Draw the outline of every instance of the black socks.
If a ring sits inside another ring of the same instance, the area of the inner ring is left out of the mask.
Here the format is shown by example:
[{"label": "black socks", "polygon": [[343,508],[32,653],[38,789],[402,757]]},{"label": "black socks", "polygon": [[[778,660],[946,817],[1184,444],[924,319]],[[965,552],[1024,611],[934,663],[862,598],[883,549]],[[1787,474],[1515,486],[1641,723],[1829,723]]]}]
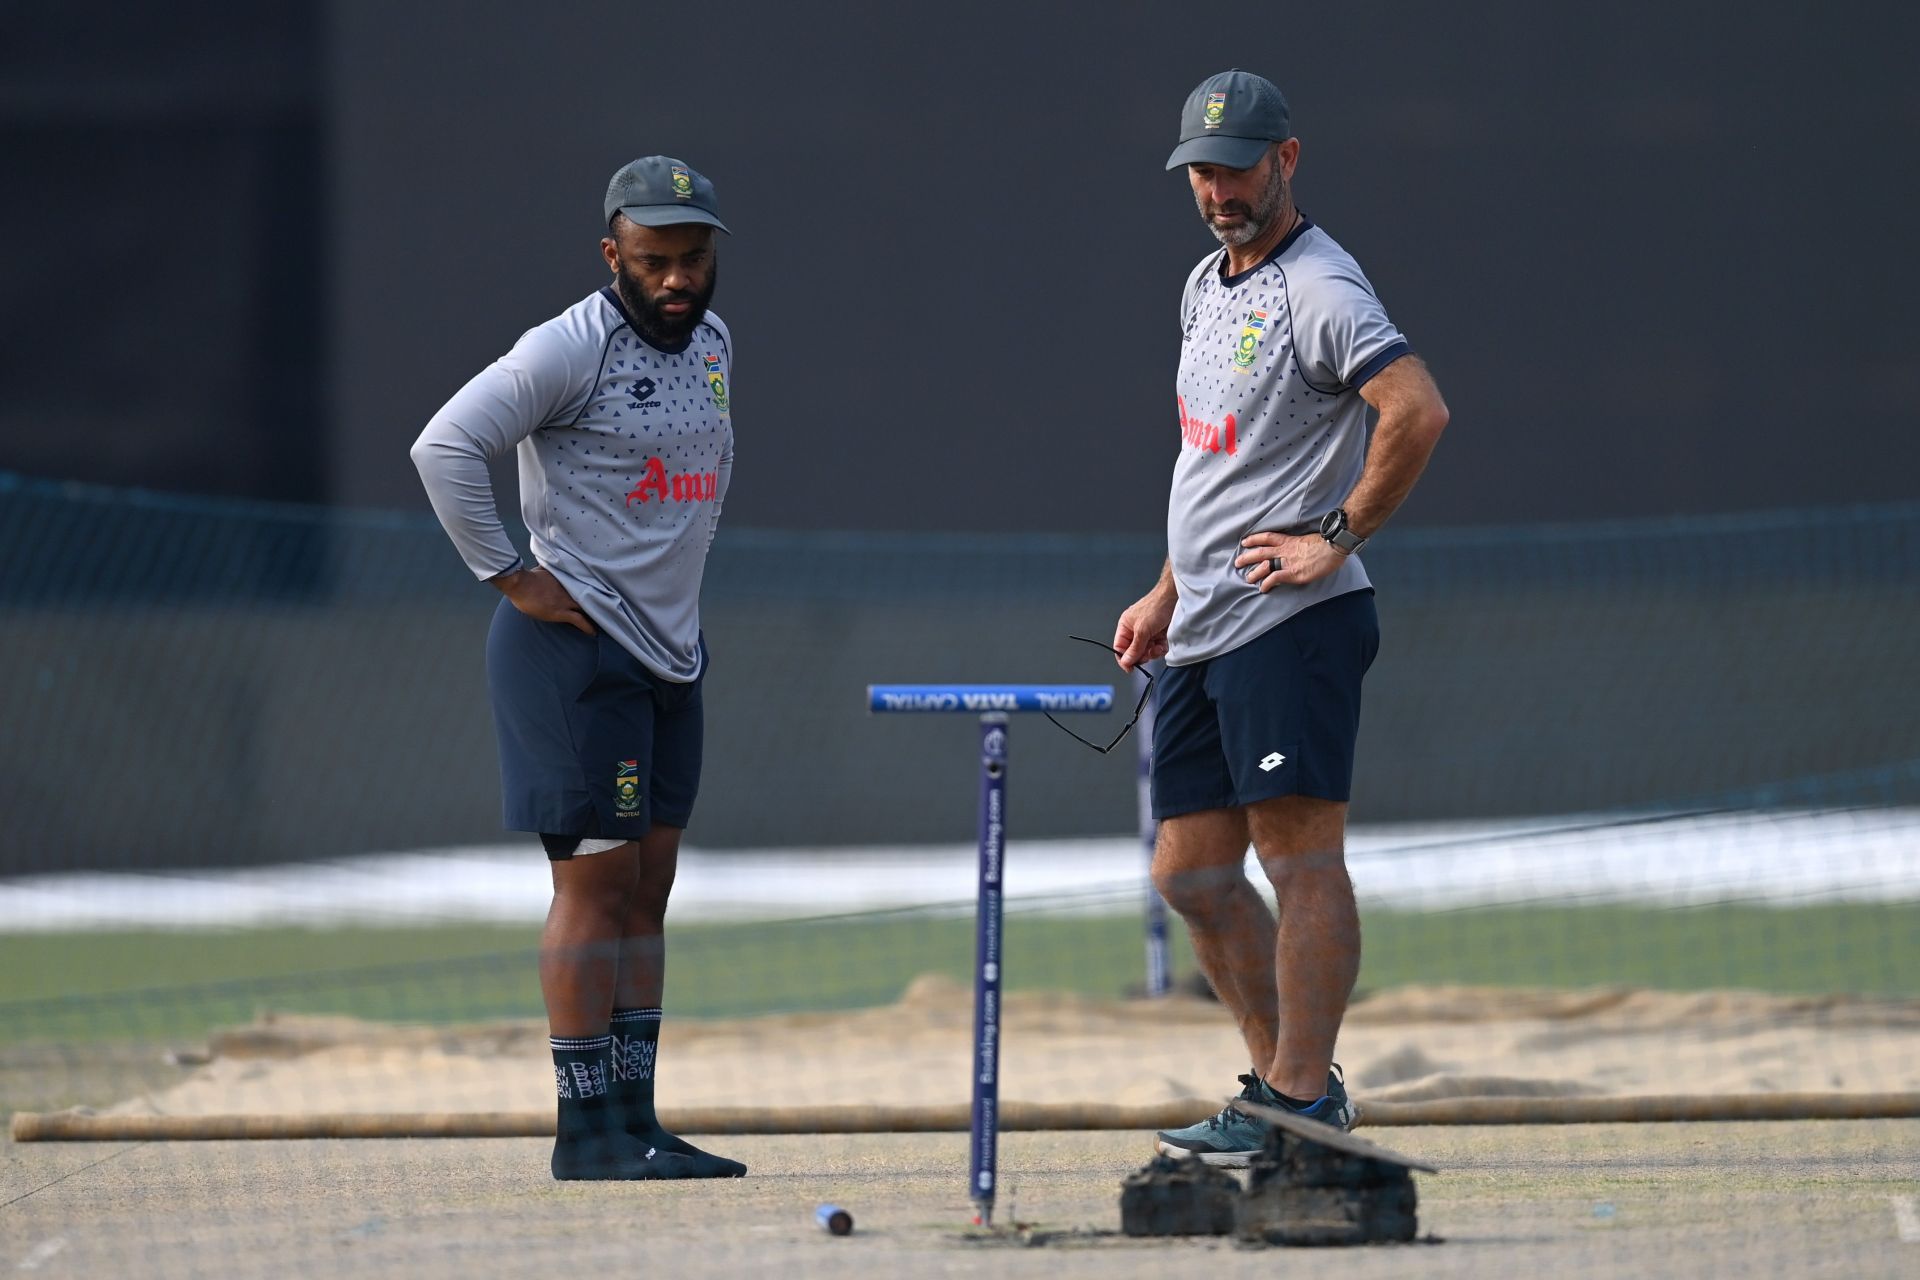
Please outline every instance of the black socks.
[{"label": "black socks", "polygon": [[662,1011],[657,1008],[615,1009],[612,1014],[609,1053],[609,1097],[617,1128],[633,1139],[687,1160],[691,1167],[687,1177],[741,1177],[747,1172],[745,1164],[706,1153],[665,1130],[657,1119],[654,1102],[654,1075]]},{"label": "black socks", "polygon": [[554,1061],[558,1107],[557,1137],[565,1139],[583,1136],[604,1128],[609,1093],[607,1061],[610,1037],[602,1036],[589,1038],[549,1038]]},{"label": "black socks", "polygon": [[609,1088],[609,1036],[585,1038],[551,1037],[558,1106],[555,1144],[550,1168],[556,1180],[653,1180],[696,1177],[693,1163],[686,1157],[632,1137],[619,1130]]}]

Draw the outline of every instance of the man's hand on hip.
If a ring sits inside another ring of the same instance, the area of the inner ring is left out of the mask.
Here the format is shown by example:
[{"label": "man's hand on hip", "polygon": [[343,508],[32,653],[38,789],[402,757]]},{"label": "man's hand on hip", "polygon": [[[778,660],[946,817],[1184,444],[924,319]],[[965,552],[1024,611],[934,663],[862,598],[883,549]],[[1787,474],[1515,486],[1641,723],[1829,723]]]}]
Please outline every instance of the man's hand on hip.
[{"label": "man's hand on hip", "polygon": [[489,580],[523,613],[538,620],[570,625],[588,635],[595,635],[595,627],[568,592],[549,571],[541,566],[505,574]]},{"label": "man's hand on hip", "polygon": [[1248,583],[1257,586],[1263,593],[1280,586],[1306,586],[1335,572],[1347,556],[1319,534],[1291,535],[1274,532],[1256,532],[1243,539],[1241,545],[1243,549],[1234,562]]}]

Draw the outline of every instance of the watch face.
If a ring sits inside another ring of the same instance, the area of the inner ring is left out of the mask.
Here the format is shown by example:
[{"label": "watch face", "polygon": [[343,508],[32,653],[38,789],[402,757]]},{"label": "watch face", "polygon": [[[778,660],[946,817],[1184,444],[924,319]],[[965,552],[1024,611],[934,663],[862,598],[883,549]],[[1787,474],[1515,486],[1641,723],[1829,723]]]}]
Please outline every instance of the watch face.
[{"label": "watch face", "polygon": [[1343,510],[1337,508],[1325,515],[1322,520],[1320,530],[1323,537],[1331,539],[1345,527],[1345,518]]}]

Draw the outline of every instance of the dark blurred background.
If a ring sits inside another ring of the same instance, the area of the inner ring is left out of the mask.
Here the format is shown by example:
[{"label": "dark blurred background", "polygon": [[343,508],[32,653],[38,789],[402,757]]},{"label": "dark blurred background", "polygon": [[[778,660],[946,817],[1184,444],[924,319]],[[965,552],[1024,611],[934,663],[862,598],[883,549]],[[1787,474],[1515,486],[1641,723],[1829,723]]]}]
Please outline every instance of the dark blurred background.
[{"label": "dark blurred background", "polygon": [[[707,579],[708,771],[690,840],[706,848],[967,840],[974,830],[973,727],[865,715],[868,681],[1093,680],[1115,673],[1066,633],[1101,635],[1156,573],[1175,430],[1176,301],[1186,272],[1213,244],[1166,159],[1189,88],[1231,64],[1265,72],[1293,99],[1303,207],[1354,253],[1450,398],[1454,423],[1407,509],[1367,553],[1387,636],[1368,686],[1354,813],[1359,823],[1920,801],[1920,318],[1920,257],[1908,245],[1920,109],[1910,65],[1920,22],[1905,5],[1729,6],[982,4],[958,7],[473,0],[205,0],[144,9],[8,5],[0,26],[0,820],[0,871],[252,863],[504,839],[480,655],[492,593],[472,582],[428,512],[406,450],[434,409],[521,333],[598,288],[603,184],[633,156],[666,151],[714,178],[730,225],[717,307],[736,333],[738,468]],[[1015,838],[1125,832],[1135,823],[1132,761],[1085,752],[1038,721],[1015,732]]]},{"label": "dark blurred background", "polygon": [[1449,395],[1456,425],[1402,519],[1421,524],[1581,519],[1902,498],[1916,492],[1920,427],[1920,258],[1907,243],[1920,113],[1909,64],[1920,20],[1903,5],[1264,5],[1207,9],[1169,4],[806,5],[756,0],[702,6],[491,0],[204,0],[157,7],[12,6],[0,48],[0,229],[0,470],[174,490],[376,507],[424,507],[405,447],[443,398],[529,328],[601,284],[599,196],[613,168],[648,151],[679,155],[715,179],[731,226],[717,308],[737,332],[740,465],[728,519],[755,527],[1156,531],[1173,447],[1174,304],[1186,269],[1211,246],[1178,175],[1161,172],[1186,91],[1230,64],[1264,72],[1288,92],[1305,150],[1298,193],[1306,210],[1354,253]]}]

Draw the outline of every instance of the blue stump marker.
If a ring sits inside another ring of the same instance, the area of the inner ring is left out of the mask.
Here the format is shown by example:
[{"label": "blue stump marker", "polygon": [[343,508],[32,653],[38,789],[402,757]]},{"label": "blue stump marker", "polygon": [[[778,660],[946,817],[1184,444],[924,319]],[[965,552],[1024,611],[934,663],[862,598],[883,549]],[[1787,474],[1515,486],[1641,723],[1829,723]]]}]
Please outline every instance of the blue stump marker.
[{"label": "blue stump marker", "polygon": [[1007,715],[996,712],[981,716],[981,768],[977,897],[974,1033],[974,1078],[970,1133],[970,1193],[979,1208],[981,1225],[989,1225],[997,1172],[998,1076],[1000,1042],[1001,960],[1007,745]]},{"label": "blue stump marker", "polygon": [[1113,709],[1112,686],[996,685],[880,685],[867,688],[869,711],[876,713],[971,713],[979,715],[981,756],[977,898],[974,1035],[971,1065],[973,1078],[968,1192],[977,1209],[977,1223],[990,1226],[996,1188],[1005,842],[1009,714],[1025,712],[1104,712]]}]

